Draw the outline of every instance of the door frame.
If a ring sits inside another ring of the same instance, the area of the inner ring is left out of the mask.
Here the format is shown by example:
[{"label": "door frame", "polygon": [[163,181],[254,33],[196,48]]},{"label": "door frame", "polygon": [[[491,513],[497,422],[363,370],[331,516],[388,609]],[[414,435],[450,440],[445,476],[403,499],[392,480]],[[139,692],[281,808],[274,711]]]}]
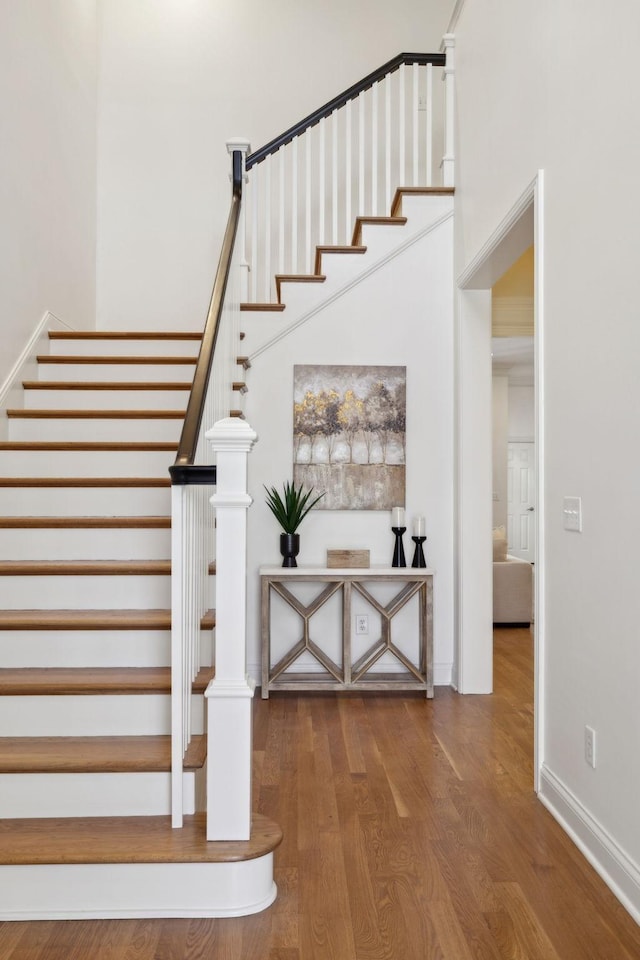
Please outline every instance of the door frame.
[{"label": "door frame", "polygon": [[537,554],[534,605],[534,788],[539,790],[539,772],[544,761],[545,605],[545,477],[544,299],[544,171],[540,170],[466,269],[457,278],[456,315],[456,430],[455,633],[456,659],[454,681],[460,693],[490,693],[493,687],[492,665],[493,649],[491,606],[491,530],[492,498],[491,469],[491,374],[490,351],[492,283],[534,242],[534,336],[535,446],[537,499],[536,532]]}]

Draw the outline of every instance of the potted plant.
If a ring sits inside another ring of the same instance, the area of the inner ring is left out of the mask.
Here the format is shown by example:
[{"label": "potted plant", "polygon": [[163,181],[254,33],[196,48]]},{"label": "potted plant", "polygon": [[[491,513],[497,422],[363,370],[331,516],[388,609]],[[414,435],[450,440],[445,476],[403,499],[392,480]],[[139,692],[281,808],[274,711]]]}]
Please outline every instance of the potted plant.
[{"label": "potted plant", "polygon": [[283,495],[274,487],[269,488],[265,486],[267,504],[281,527],[282,531],[280,538],[280,550],[283,557],[283,567],[297,567],[296,557],[299,551],[299,536],[297,529],[304,518],[313,507],[325,494],[321,493],[312,500],[313,488],[305,492],[302,485],[296,487],[295,483],[286,481],[283,486]]}]

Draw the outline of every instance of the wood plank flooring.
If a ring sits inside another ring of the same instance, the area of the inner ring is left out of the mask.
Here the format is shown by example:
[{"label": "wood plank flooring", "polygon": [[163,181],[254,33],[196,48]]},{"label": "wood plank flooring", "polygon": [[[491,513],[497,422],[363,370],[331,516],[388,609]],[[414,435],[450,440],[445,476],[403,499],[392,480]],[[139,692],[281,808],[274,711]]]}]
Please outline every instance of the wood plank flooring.
[{"label": "wood plank flooring", "polygon": [[439,686],[432,702],[416,694],[316,694],[276,693],[268,700],[255,699],[255,810],[279,822],[285,836],[275,855],[279,896],[272,908],[251,918],[219,920],[153,920],[10,923],[0,924],[0,960],[195,960],[201,958],[216,960],[639,960],[640,930],[532,793],[532,637],[528,629],[496,631],[495,694],[491,697],[461,697]]}]

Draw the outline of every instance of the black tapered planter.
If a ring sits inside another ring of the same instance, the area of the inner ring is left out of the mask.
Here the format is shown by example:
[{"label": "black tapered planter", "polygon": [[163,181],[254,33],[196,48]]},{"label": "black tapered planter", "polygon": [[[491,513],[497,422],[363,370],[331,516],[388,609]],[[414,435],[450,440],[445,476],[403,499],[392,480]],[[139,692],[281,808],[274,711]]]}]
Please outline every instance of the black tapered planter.
[{"label": "black tapered planter", "polygon": [[300,538],[299,534],[292,534],[282,533],[280,536],[280,551],[283,557],[282,567],[297,567],[296,556],[298,555],[300,546]]}]

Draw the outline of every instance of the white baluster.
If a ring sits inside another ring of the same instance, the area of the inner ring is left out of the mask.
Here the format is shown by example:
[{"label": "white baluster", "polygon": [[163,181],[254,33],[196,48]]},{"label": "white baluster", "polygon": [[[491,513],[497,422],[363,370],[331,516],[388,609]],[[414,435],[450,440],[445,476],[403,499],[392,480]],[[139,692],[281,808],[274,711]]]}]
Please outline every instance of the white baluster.
[{"label": "white baluster", "polygon": [[278,267],[277,272],[281,274],[285,272],[285,168],[286,147],[281,147],[275,156],[278,158],[279,175],[278,190]]},{"label": "white baluster", "polygon": [[291,272],[296,275],[298,267],[298,139],[296,136],[293,141],[290,148],[291,156],[291,207],[290,211],[291,223],[291,250],[290,254],[291,264]]},{"label": "white baluster", "polygon": [[406,82],[406,73],[405,64],[401,64],[398,72],[399,80],[399,139],[398,162],[398,186],[401,187],[405,185],[406,180],[405,167],[406,159],[405,148],[406,126],[406,118],[405,114],[406,106],[405,88]]},{"label": "white baluster", "polygon": [[319,212],[319,220],[318,243],[325,244],[325,195],[326,191],[325,187],[326,173],[326,126],[324,118],[319,121],[319,186],[318,194]]},{"label": "white baluster", "polygon": [[264,261],[265,265],[264,288],[264,292],[262,299],[269,301],[271,298],[271,288],[272,284],[271,273],[271,244],[272,234],[271,211],[271,156],[267,156],[262,164],[264,167]]},{"label": "white baluster", "polygon": [[350,232],[352,224],[352,156],[352,102],[351,100],[346,103],[346,128],[345,151],[345,223],[343,244],[350,244]]},{"label": "white baluster", "polygon": [[260,165],[256,165],[252,168],[251,175],[251,261],[252,265],[251,274],[251,298],[252,302],[257,302],[258,288],[258,275],[261,258],[261,252],[259,248],[258,216],[260,181]]},{"label": "white baluster", "polygon": [[382,213],[387,214],[390,212],[391,197],[391,92],[391,76],[387,75],[384,82],[385,104],[385,202],[386,206]]},{"label": "white baluster", "polygon": [[332,196],[331,200],[332,206],[332,242],[335,246],[338,241],[338,138],[338,110],[334,110],[332,116]]},{"label": "white baluster", "polygon": [[305,139],[305,273],[311,274],[311,193],[312,189],[311,176],[311,160],[312,130],[307,130],[304,135]]},{"label": "white baluster", "polygon": [[419,131],[418,123],[419,117],[419,86],[418,65],[414,63],[412,66],[412,185],[415,186],[419,183],[418,175],[419,167]]},{"label": "white baluster", "polygon": [[364,91],[359,94],[358,101],[358,118],[359,124],[358,147],[358,206],[357,215],[364,215],[365,211],[365,94]]},{"label": "white baluster", "polygon": [[426,112],[425,116],[426,120],[425,143],[426,147],[426,185],[430,188],[433,184],[432,160],[433,152],[433,145],[432,141],[433,127],[433,66],[430,62],[426,67]]},{"label": "white baluster", "polygon": [[378,83],[373,85],[371,92],[371,214],[376,217],[378,209],[378,199],[377,195],[378,187]]}]

